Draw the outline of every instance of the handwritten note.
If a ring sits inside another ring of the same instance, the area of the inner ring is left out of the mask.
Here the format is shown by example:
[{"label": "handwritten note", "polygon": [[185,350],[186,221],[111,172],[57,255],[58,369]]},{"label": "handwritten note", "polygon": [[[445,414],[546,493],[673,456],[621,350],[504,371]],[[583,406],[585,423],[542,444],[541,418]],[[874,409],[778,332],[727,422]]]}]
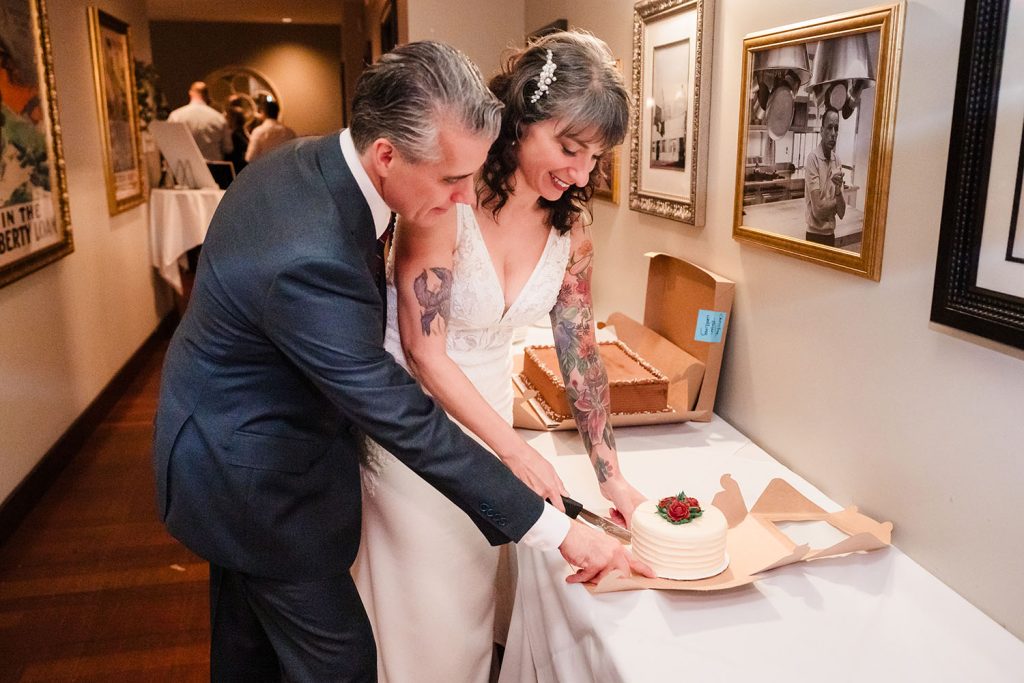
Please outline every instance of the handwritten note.
[{"label": "handwritten note", "polygon": [[725,312],[713,311],[701,309],[698,314],[695,335],[695,340],[712,343],[717,343],[721,341],[727,314]]}]

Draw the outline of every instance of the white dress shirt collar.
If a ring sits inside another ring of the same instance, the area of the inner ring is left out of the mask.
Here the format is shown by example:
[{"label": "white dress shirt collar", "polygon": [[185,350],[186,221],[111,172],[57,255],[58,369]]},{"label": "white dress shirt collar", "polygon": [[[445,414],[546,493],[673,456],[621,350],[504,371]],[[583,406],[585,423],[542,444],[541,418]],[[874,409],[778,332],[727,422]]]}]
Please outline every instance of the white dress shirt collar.
[{"label": "white dress shirt collar", "polygon": [[376,189],[362,164],[349,130],[345,128],[340,135],[340,144],[342,153],[346,163],[370,208],[377,237],[381,236],[387,228],[392,212]]}]

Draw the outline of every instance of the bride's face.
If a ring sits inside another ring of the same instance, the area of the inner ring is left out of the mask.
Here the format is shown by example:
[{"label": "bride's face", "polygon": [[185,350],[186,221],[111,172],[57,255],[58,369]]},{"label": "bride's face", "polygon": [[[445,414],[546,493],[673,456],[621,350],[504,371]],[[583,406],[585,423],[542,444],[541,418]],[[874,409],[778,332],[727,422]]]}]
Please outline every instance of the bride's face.
[{"label": "bride's face", "polygon": [[529,191],[551,201],[558,200],[571,185],[586,186],[593,168],[603,150],[594,140],[596,136],[590,129],[571,136],[561,134],[565,127],[557,120],[550,119],[525,126],[524,133],[519,144],[518,165],[516,172],[516,193]]}]

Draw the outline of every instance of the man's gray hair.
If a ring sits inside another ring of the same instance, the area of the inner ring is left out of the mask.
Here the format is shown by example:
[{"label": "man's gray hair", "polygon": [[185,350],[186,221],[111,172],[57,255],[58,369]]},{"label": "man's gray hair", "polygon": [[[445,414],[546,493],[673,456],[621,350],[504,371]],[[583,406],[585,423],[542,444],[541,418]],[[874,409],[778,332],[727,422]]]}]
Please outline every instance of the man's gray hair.
[{"label": "man's gray hair", "polygon": [[462,53],[447,45],[431,41],[421,41],[403,45],[382,56],[380,60],[366,69],[357,83],[352,109],[351,135],[357,151],[364,152],[376,139],[385,138],[395,145],[401,154],[413,163],[438,160],[440,154],[437,139],[440,125],[447,118],[461,124],[467,132],[488,136],[493,140],[499,132],[502,105],[486,86],[478,68]]}]

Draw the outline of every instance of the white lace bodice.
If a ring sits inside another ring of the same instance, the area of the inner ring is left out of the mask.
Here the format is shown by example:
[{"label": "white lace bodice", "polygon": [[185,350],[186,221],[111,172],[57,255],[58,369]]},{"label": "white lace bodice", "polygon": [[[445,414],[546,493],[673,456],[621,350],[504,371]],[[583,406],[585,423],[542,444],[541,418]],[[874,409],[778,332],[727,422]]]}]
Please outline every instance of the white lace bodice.
[{"label": "white lace bodice", "polygon": [[[515,328],[530,325],[549,313],[555,304],[569,259],[570,237],[552,228],[541,257],[520,293],[506,311],[504,293],[471,206],[457,205],[457,242],[454,256],[451,314],[447,322],[446,348],[449,355],[497,411],[511,420],[512,394],[512,337]],[[401,349],[397,320],[397,296],[394,284],[393,256],[387,264],[388,316],[384,347],[405,367],[406,362]]]}]

